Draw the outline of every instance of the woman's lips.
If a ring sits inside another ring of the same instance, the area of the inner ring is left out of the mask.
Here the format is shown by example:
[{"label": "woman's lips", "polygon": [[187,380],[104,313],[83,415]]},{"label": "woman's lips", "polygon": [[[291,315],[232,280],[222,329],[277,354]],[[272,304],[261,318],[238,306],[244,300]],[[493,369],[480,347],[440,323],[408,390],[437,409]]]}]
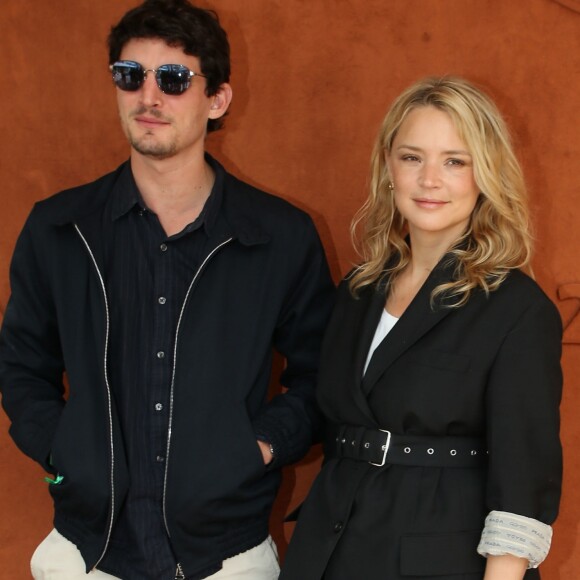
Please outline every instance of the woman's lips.
[{"label": "woman's lips", "polygon": [[449,202],[441,200],[432,199],[424,198],[413,198],[414,203],[423,208],[428,209],[436,209],[440,208],[444,206]]}]

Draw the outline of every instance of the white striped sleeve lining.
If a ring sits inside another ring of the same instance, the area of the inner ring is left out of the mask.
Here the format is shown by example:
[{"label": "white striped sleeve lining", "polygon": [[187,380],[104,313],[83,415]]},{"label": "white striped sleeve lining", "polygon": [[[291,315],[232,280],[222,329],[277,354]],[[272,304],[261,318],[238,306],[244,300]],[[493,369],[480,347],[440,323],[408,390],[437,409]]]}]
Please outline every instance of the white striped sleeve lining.
[{"label": "white striped sleeve lining", "polygon": [[552,536],[552,527],[537,520],[516,514],[500,511],[491,511],[485,521],[485,525],[477,551],[484,557],[510,554],[519,557],[526,558],[529,562],[528,568],[537,568],[547,556],[550,547]]}]

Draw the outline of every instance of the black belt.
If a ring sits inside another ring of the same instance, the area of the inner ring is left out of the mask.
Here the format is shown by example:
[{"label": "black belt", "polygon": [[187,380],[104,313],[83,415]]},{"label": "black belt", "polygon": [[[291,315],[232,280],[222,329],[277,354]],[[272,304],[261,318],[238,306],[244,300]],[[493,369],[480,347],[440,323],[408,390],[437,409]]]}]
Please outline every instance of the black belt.
[{"label": "black belt", "polygon": [[487,453],[483,438],[455,436],[428,436],[398,435],[382,429],[371,429],[360,426],[340,425],[332,425],[325,443],[325,457],[330,458],[347,458],[366,462],[379,467],[389,464],[413,466],[438,467],[480,467],[486,462]]}]

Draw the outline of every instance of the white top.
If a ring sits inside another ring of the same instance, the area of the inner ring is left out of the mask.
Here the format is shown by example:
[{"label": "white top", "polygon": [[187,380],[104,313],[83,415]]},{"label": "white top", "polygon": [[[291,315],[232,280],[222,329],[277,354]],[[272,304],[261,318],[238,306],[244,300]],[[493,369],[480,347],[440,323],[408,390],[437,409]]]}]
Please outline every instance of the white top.
[{"label": "white top", "polygon": [[363,376],[365,374],[371,358],[375,350],[392,329],[399,319],[399,318],[392,316],[384,308],[376,330],[367,357],[363,372]]}]

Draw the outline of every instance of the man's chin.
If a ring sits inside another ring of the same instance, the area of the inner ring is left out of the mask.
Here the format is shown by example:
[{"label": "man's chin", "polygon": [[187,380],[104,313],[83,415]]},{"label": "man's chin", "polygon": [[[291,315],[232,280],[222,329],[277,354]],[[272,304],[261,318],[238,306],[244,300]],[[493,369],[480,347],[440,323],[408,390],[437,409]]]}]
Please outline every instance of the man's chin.
[{"label": "man's chin", "polygon": [[176,147],[172,144],[169,145],[157,143],[145,143],[138,141],[132,141],[131,144],[134,150],[141,155],[154,159],[162,160],[173,156],[176,152]]}]

